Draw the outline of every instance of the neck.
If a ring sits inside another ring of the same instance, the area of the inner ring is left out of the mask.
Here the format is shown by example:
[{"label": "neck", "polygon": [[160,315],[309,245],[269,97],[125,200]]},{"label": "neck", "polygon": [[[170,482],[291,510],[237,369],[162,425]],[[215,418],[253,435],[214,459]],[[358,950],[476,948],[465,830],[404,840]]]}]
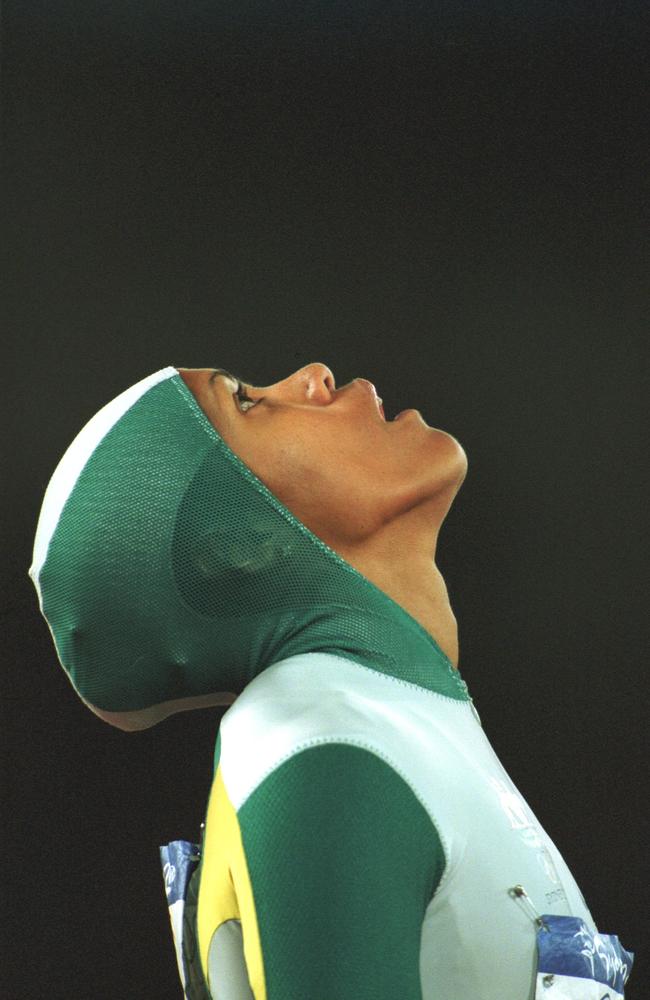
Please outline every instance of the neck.
[{"label": "neck", "polygon": [[385,526],[371,538],[356,546],[332,545],[347,561],[409,613],[434,639],[457,669],[459,661],[458,629],[444,579],[435,562],[435,554],[440,524],[430,520],[425,523],[426,538],[423,542],[421,512],[412,512],[415,516]]}]

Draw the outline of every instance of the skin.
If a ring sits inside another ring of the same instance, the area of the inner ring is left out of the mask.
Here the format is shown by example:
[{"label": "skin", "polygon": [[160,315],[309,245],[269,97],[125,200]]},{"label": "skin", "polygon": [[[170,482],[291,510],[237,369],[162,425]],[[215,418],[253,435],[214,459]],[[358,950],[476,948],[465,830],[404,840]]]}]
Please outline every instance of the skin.
[{"label": "skin", "polygon": [[222,374],[210,380],[213,369],[177,368],[208,418],[229,446],[308,528],[393,599],[425,628],[457,668],[459,655],[457,626],[443,578],[435,562],[439,529],[467,473],[468,459],[460,443],[447,432],[427,425],[418,410],[409,410],[398,421],[385,421],[377,407],[373,385],[359,378],[338,389],[331,369],[320,362],[304,366],[282,380],[264,387],[245,385],[245,392],[254,405],[236,399],[237,383]]}]

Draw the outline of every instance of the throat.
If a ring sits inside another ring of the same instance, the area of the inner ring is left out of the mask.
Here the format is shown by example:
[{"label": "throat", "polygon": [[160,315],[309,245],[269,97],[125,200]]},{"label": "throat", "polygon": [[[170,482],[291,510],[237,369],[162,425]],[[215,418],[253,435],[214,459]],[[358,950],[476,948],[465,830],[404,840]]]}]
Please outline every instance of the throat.
[{"label": "throat", "polygon": [[438,595],[431,596],[427,599],[423,599],[421,595],[413,595],[405,594],[401,595],[389,593],[391,597],[407,611],[424,629],[434,640],[451,662],[455,669],[458,669],[459,657],[458,624],[449,601],[446,588],[441,576],[442,586]]},{"label": "throat", "polygon": [[428,560],[423,567],[416,567],[411,559],[402,573],[394,560],[388,564],[357,554],[345,554],[346,559],[417,621],[432,638],[451,662],[454,668],[458,670],[459,656],[458,625],[450,603],[447,588],[443,577],[433,560]]}]

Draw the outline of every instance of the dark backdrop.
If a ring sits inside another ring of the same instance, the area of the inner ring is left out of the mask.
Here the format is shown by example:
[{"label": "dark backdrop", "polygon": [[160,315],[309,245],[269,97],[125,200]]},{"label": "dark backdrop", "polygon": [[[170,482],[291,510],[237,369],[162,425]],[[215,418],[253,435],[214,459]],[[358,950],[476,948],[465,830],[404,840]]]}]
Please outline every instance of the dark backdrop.
[{"label": "dark backdrop", "polygon": [[8,1000],[170,1000],[180,995],[157,846],[174,838],[196,839],[209,793],[214,740],[222,708],[177,716],[141,734],[124,734],[99,721],[78,701],[59,664],[28,573],[37,518],[47,480],[72,437],[100,406],[143,376],[166,365],[228,367],[260,385],[276,381],[310,361],[326,361],[340,384],[360,375],[375,382],[389,417],[408,405],[458,438],[469,456],[469,473],[442,530],[437,556],[459,624],[460,665],[494,748],[574,872],[601,931],[616,934],[637,956],[628,996],[641,1000],[647,991],[647,829],[640,820],[647,797],[647,551],[642,534],[647,465],[642,387],[645,161],[648,29],[642,3],[388,1],[112,0],[11,0],[3,5],[4,246],[3,425],[3,835],[2,996]]}]

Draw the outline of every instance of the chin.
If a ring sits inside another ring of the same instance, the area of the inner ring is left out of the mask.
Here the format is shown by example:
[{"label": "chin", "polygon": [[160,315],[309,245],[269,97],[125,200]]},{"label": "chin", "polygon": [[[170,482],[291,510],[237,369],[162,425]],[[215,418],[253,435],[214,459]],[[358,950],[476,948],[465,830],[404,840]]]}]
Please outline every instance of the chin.
[{"label": "chin", "polygon": [[453,435],[433,427],[436,432],[436,459],[445,465],[445,478],[463,480],[468,470],[468,460],[466,452],[460,442]]}]

